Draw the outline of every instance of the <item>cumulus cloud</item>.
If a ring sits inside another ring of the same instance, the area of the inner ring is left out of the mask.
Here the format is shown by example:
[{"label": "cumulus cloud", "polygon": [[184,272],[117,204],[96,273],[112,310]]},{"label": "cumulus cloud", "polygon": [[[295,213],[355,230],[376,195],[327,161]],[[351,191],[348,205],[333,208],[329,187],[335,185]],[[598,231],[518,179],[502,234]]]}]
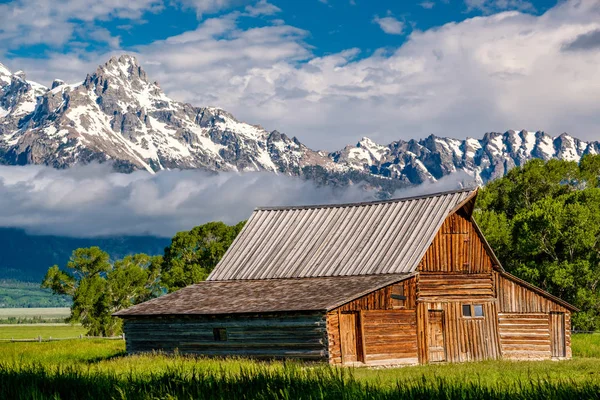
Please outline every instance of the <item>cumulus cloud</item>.
[{"label": "cumulus cloud", "polygon": [[268,15],[272,15],[281,12],[280,8],[270,3],[265,0],[260,0],[255,4],[246,6],[245,11],[251,16]]},{"label": "cumulus cloud", "polygon": [[[248,218],[257,206],[270,206],[344,203],[377,200],[379,193],[360,184],[342,188],[316,186],[313,182],[294,177],[264,173],[225,173],[215,174],[196,170],[178,171],[163,171],[153,175],[141,170],[128,175],[113,172],[109,164],[77,166],[67,170],[59,170],[43,166],[0,166],[0,227],[22,228],[31,233],[83,237],[142,235],[171,237],[177,232],[211,221],[221,221],[232,224]],[[393,197],[404,197],[474,186],[473,177],[462,172],[444,177],[440,181],[397,191]]]},{"label": "cumulus cloud", "polygon": [[376,193],[358,185],[342,189],[327,187],[318,187],[310,181],[268,173],[249,173],[245,174],[223,173],[218,175],[200,171],[165,171],[154,175],[141,171],[130,174],[112,173],[109,165],[91,165],[62,170],[39,166],[9,167],[0,165],[0,227],[11,227],[22,228],[33,233],[88,237],[115,235],[137,235],[146,234],[165,237],[170,237],[175,233],[209,221],[222,221],[233,224],[248,218],[256,206],[335,203],[374,200]]},{"label": "cumulus cloud", "polygon": [[531,2],[524,0],[464,0],[467,7],[467,11],[478,10],[490,14],[494,12],[508,10],[531,11],[535,11],[535,7]]},{"label": "cumulus cloud", "polygon": [[[11,49],[21,45],[44,44],[57,46],[64,44],[73,37],[75,31],[80,29],[83,25],[87,26],[79,37],[88,38],[87,34],[97,35],[106,33],[94,25],[95,21],[108,18],[130,19],[134,20],[140,18],[144,12],[156,12],[163,8],[163,0],[129,0],[125,2],[118,0],[97,1],[93,0],[71,0],[63,1],[58,4],[45,0],[15,0],[0,5],[0,40],[4,49]],[[107,39],[114,44],[114,38],[110,37]]]},{"label": "cumulus cloud", "polygon": [[[516,11],[509,11],[448,24],[424,31],[413,30],[403,46],[378,50],[362,57],[359,49],[348,49],[336,54],[315,57],[314,50],[304,42],[311,33],[287,24],[270,25],[242,29],[238,22],[240,15],[235,13],[205,20],[194,30],[135,49],[148,73],[171,97],[198,105],[213,105],[225,108],[242,120],[294,135],[310,147],[335,150],[366,135],[379,142],[423,137],[432,133],[456,137],[481,137],[485,131],[524,128],[558,134],[566,131],[583,139],[596,140],[600,125],[600,115],[597,110],[600,99],[599,53],[594,46],[596,33],[600,28],[600,8],[597,0],[571,0],[560,3],[540,16]],[[108,58],[109,54],[87,54],[53,54],[47,66],[30,59],[13,59],[9,66],[27,71],[30,78],[43,77],[48,84],[55,77],[79,80]]]},{"label": "cumulus cloud", "polygon": [[174,0],[173,3],[183,5],[183,7],[187,7],[191,8],[195,10],[198,18],[202,18],[203,14],[210,13],[229,8],[242,5],[251,3],[253,0]]},{"label": "cumulus cloud", "polygon": [[571,42],[567,43],[563,46],[563,50],[568,51],[581,51],[596,50],[600,49],[600,29],[584,33],[578,36]]},{"label": "cumulus cloud", "polygon": [[388,16],[383,17],[375,16],[373,22],[379,25],[379,26],[385,33],[390,34],[398,35],[403,33],[404,27],[404,23],[392,16],[388,12]]}]

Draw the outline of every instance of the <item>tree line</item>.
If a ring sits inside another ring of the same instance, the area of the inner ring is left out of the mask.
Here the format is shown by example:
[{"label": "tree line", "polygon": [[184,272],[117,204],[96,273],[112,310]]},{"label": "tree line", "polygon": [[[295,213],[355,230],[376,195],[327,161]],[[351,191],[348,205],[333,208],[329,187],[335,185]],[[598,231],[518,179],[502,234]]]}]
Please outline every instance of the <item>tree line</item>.
[{"label": "tree line", "polygon": [[[600,155],[587,155],[579,163],[557,160],[544,161],[536,159],[513,169],[505,176],[489,183],[480,191],[474,213],[475,218],[505,269],[509,272],[571,303],[582,310],[572,317],[574,330],[600,330]],[[121,332],[121,319],[111,317],[111,313],[206,279],[242,228],[245,222],[232,226],[219,222],[212,222],[175,235],[162,256],[132,255],[112,262],[107,254],[97,247],[75,249],[65,269],[61,269],[55,265],[48,270],[42,285],[57,294],[67,295],[74,298],[69,321],[82,323],[91,335],[113,335]]]},{"label": "tree line", "polygon": [[112,261],[107,253],[97,247],[81,248],[74,250],[64,269],[55,264],[48,269],[41,286],[50,289],[56,294],[70,296],[73,300],[69,322],[82,324],[91,336],[113,336],[121,333],[122,323],[119,318],[112,317],[112,313],[206,279],[242,228],[245,221],[232,226],[219,222],[211,222],[194,228],[190,231],[180,232],[176,234],[162,256],[151,256],[144,254],[129,255],[121,259]]},{"label": "tree line", "polygon": [[560,160],[543,161],[538,159],[531,160],[522,167],[514,168],[504,177],[487,184],[479,193],[475,211],[475,218],[492,248],[507,271],[567,301],[582,310],[572,317],[574,330],[600,330],[600,155],[587,155],[582,158],[580,163]]}]

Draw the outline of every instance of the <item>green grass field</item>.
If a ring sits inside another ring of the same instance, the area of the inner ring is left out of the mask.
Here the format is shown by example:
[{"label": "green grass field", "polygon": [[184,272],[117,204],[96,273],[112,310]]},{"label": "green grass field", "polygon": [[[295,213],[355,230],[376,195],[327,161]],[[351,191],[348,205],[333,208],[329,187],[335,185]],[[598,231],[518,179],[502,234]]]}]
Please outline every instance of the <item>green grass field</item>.
[{"label": "green grass field", "polygon": [[31,339],[41,337],[42,339],[57,338],[75,338],[86,334],[86,329],[79,325],[75,325],[63,324],[59,325],[47,324],[33,324],[29,325],[21,324],[17,324],[13,325],[0,325],[0,339]]},{"label": "green grass field", "polygon": [[65,319],[70,316],[70,308],[66,307],[48,307],[44,308],[0,308],[0,324],[16,324],[39,323],[64,323]]},{"label": "green grass field", "polygon": [[[558,362],[523,362],[493,361],[382,369],[359,368],[355,369],[330,367],[326,365],[272,362],[257,362],[239,359],[222,360],[160,355],[126,356],[123,340],[78,340],[44,343],[0,343],[0,398],[23,399],[172,399],[176,398],[197,399],[239,399],[243,398],[276,399],[369,399],[373,398],[394,399],[410,398],[419,399],[600,399],[600,335],[573,335],[573,360]],[[59,335],[50,326],[46,332],[53,337]]]}]

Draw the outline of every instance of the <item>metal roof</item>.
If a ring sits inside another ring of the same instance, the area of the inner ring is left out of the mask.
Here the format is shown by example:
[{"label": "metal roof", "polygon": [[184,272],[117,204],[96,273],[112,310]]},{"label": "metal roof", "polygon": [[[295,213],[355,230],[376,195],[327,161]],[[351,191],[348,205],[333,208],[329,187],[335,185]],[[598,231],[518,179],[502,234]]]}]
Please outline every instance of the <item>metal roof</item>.
[{"label": "metal roof", "polygon": [[380,275],[353,277],[331,277],[296,279],[251,280],[231,281],[206,281],[186,287],[175,292],[134,306],[113,315],[123,317],[170,315],[201,315],[298,311],[328,311],[371,292],[410,277],[412,275],[399,275]]},{"label": "metal roof", "polygon": [[421,196],[366,203],[294,207],[258,208],[254,213],[229,249],[210,275],[207,280],[267,279],[413,273],[441,225],[448,215],[464,205],[476,195],[476,190],[462,190]]}]

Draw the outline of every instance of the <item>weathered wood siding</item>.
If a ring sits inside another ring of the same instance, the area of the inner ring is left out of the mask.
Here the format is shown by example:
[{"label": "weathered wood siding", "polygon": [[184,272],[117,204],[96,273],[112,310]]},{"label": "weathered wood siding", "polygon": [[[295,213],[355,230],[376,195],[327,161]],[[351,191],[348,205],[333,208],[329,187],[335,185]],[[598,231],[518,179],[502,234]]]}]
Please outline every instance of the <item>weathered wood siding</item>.
[{"label": "weathered wood siding", "polygon": [[372,292],[366,295],[347,303],[339,307],[339,311],[378,310],[390,310],[395,308],[391,296],[394,286],[398,285],[402,285],[406,300],[404,308],[411,309],[415,309],[416,294],[416,281],[415,276],[393,285],[390,285],[378,290]]},{"label": "weathered wood siding", "polygon": [[417,277],[417,297],[419,301],[431,301],[461,299],[489,299],[494,297],[494,287],[491,273],[463,274],[453,274],[447,273],[443,274],[435,273],[420,273]]},{"label": "weathered wood siding", "polygon": [[396,362],[401,363],[417,363],[417,355],[416,316],[415,310],[375,310],[371,311],[361,311],[362,317],[365,347],[365,362],[370,363],[384,361],[392,363]]},{"label": "weathered wood siding", "polygon": [[499,313],[499,331],[502,354],[503,358],[510,359],[545,359],[550,358],[551,354],[550,328],[549,321],[549,314],[543,313]]},{"label": "weathered wood siding", "polygon": [[571,315],[569,310],[551,299],[545,297],[509,278],[494,271],[495,288],[497,292],[501,342],[503,354],[506,358],[548,358],[552,356],[551,350],[553,345],[561,347],[563,343],[556,343],[556,340],[562,340],[562,336],[556,335],[551,324],[552,313],[564,313],[564,345],[566,358],[571,358],[572,354],[571,347]]},{"label": "weathered wood siding", "polygon": [[[341,343],[340,318],[340,313],[356,313],[359,321],[358,325],[359,331],[356,337],[362,342],[358,345],[364,352],[362,359],[367,363],[417,363],[416,310],[416,281],[414,277],[394,285],[387,286],[339,307],[327,313],[327,321],[329,356],[330,363],[339,364],[343,363]],[[406,299],[400,307],[392,298],[395,285],[402,285],[402,290]]]},{"label": "weathered wood siding", "polygon": [[508,278],[503,276],[497,272],[494,272],[495,284],[497,288],[499,305],[499,312],[516,313],[548,313],[552,311],[569,312],[566,308],[548,298],[544,297],[533,291]]},{"label": "weathered wood siding", "polygon": [[419,272],[467,273],[490,273],[492,269],[492,260],[488,253],[485,245],[479,236],[473,224],[464,212],[460,211],[449,216],[444,222],[425,254],[419,265]]},{"label": "weathered wood siding", "polygon": [[[211,356],[237,356],[268,359],[294,358],[308,360],[327,360],[327,342],[326,321],[323,313],[280,313],[268,315],[248,315],[207,316],[151,318],[127,318],[124,322],[127,353],[134,353],[155,351],[174,352]],[[227,340],[223,341],[215,340],[213,329],[225,328]]]},{"label": "weathered wood siding", "polygon": [[[498,335],[497,318],[497,306],[495,296],[495,284],[492,274],[492,260],[474,225],[462,210],[446,218],[420,264],[416,287],[417,303],[418,358],[421,363],[425,363],[441,361],[458,362],[500,358],[501,354]],[[479,317],[463,317],[462,305],[482,305],[484,315]],[[439,319],[442,320],[442,336],[438,329]]]},{"label": "weathered wood siding", "polygon": [[[417,313],[417,324],[419,344],[419,362],[424,363],[431,362],[429,353],[431,339],[428,334],[430,332],[428,316],[430,310],[442,310],[443,328],[445,347],[445,361],[452,362],[470,361],[499,358],[500,354],[498,334],[496,304],[494,299],[470,301],[466,299],[462,301],[419,302]],[[479,304],[483,306],[484,317],[462,317],[462,304]]]}]

